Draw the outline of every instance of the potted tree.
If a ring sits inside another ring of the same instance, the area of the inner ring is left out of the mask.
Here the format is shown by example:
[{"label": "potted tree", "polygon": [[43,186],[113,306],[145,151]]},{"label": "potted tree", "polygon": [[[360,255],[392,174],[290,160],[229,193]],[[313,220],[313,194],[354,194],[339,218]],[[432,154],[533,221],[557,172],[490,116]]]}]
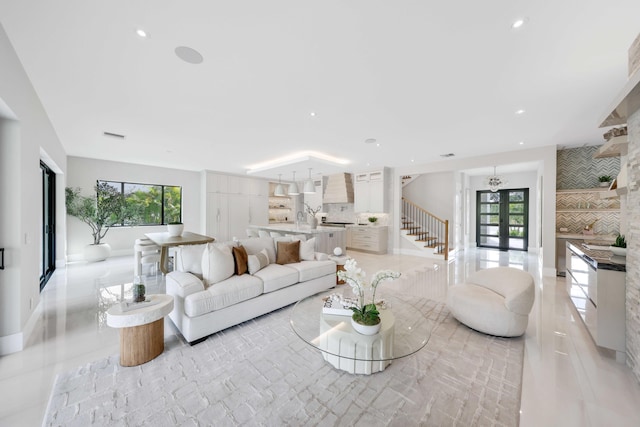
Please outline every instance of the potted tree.
[{"label": "potted tree", "polygon": [[90,227],[93,239],[93,243],[85,247],[84,252],[85,259],[90,262],[102,261],[109,257],[111,252],[110,246],[102,241],[112,225],[119,223],[135,224],[137,215],[127,208],[125,199],[119,190],[105,182],[99,182],[95,187],[96,196],[82,196],[79,188],[65,188],[67,214],[79,219]]}]

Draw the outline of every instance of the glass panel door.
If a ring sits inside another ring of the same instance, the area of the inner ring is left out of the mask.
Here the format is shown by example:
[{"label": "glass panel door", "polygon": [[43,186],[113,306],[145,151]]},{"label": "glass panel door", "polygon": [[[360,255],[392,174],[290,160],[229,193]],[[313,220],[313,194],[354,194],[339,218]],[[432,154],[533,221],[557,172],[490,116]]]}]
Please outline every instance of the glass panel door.
[{"label": "glass panel door", "polygon": [[504,250],[512,249],[519,250],[527,250],[528,244],[528,189],[516,189],[514,190],[501,190],[496,192],[482,191],[477,191],[477,212],[476,243],[478,247],[486,247]]},{"label": "glass panel door", "polygon": [[55,173],[44,163],[40,161],[41,177],[41,189],[42,201],[41,218],[40,241],[41,250],[40,253],[40,290],[42,290],[55,269]]}]

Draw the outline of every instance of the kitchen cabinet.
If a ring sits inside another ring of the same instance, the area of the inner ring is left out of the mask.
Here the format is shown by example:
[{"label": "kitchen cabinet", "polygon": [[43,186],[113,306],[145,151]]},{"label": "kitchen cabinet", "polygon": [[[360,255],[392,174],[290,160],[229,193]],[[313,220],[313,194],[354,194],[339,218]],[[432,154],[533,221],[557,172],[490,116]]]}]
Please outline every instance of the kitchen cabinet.
[{"label": "kitchen cabinet", "polygon": [[349,238],[350,242],[346,247],[349,249],[378,254],[387,254],[388,230],[388,226],[352,226],[348,227],[350,234]]},{"label": "kitchen cabinet", "polygon": [[626,352],[625,299],[626,268],[624,263],[610,261],[610,251],[587,250],[578,243],[568,242],[566,249],[567,272],[566,277],[566,289],[573,304],[596,344],[616,351],[616,358],[620,361],[624,361]]},{"label": "kitchen cabinet", "polygon": [[386,186],[388,183],[386,168],[386,169],[355,174],[355,178],[354,189],[355,193],[354,198],[354,208],[355,212],[386,213],[388,209],[387,202]]}]

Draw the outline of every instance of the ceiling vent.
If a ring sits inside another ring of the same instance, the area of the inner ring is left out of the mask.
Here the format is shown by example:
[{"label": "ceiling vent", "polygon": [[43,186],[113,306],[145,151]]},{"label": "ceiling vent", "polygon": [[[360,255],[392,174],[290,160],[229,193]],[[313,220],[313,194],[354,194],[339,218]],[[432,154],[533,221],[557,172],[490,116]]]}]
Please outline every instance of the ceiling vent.
[{"label": "ceiling vent", "polygon": [[121,139],[125,139],[125,135],[118,134],[110,132],[106,132],[106,131],[102,133],[104,136],[109,137]]},{"label": "ceiling vent", "polygon": [[354,203],[354,188],[351,174],[347,173],[340,173],[338,174],[329,175],[327,181],[327,185],[324,191],[323,199],[323,203]]}]

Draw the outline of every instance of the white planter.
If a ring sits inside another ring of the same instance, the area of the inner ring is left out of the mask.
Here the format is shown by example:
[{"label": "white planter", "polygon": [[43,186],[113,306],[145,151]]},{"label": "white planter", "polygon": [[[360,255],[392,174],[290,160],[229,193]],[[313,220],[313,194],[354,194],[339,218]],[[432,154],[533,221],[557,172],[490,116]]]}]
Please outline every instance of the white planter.
[{"label": "white planter", "polygon": [[625,248],[610,246],[609,248],[612,253],[617,256],[619,256],[626,257],[627,249]]},{"label": "white planter", "polygon": [[182,235],[184,229],[184,225],[182,224],[168,224],[167,226],[169,235],[172,237],[178,237]]},{"label": "white planter", "polygon": [[316,229],[318,225],[318,220],[315,216],[309,215],[308,218],[308,222],[310,229]]},{"label": "white planter", "polygon": [[375,325],[363,325],[359,323],[358,323],[351,318],[351,324],[354,330],[359,333],[365,335],[374,335],[378,333],[380,331],[382,321]]},{"label": "white planter", "polygon": [[110,245],[106,243],[102,243],[97,245],[95,244],[87,245],[84,249],[84,257],[86,261],[91,262],[103,261],[110,256],[111,252]]}]

